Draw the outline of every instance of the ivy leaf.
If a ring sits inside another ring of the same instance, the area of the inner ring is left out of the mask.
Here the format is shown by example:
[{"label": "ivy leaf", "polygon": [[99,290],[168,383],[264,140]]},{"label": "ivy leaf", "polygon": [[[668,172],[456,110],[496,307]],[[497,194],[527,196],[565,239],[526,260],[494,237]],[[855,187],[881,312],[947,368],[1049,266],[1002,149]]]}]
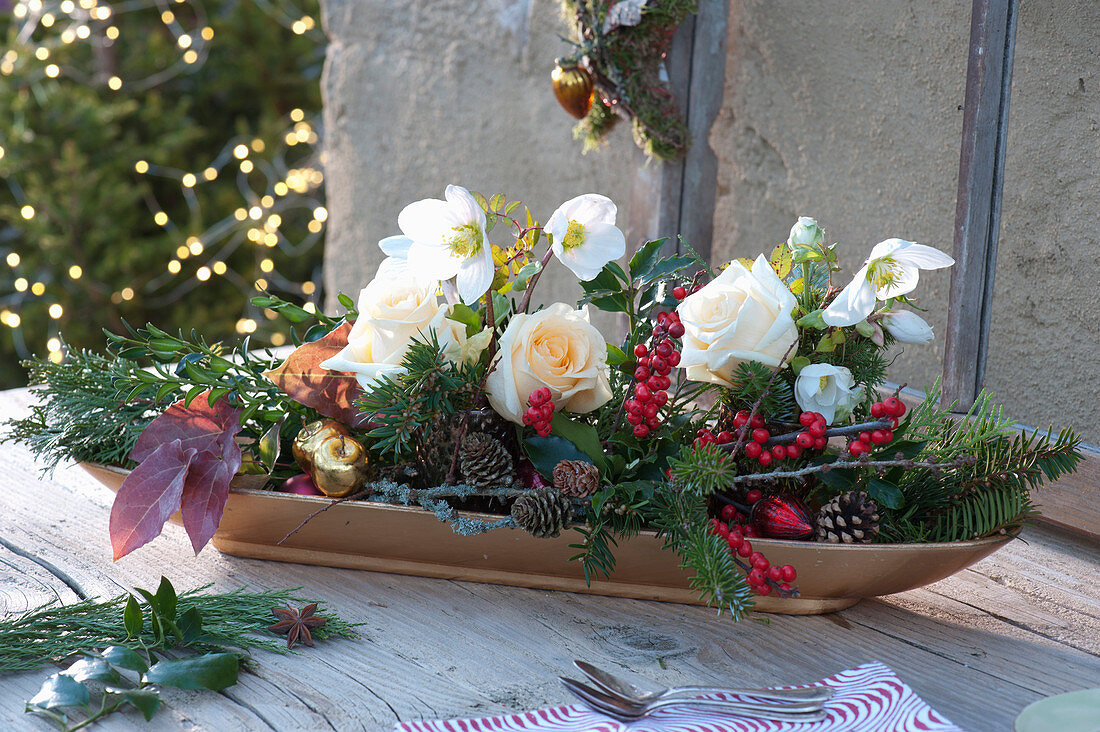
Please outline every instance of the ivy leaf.
[{"label": "ivy leaf", "polygon": [[238,656],[231,653],[210,653],[204,655],[181,659],[165,660],[154,664],[143,677],[144,683],[165,685],[183,689],[208,689],[216,691],[224,689],[237,683],[239,664]]},{"label": "ivy leaf", "polygon": [[570,419],[561,412],[555,412],[552,419],[551,424],[553,434],[557,435],[567,440],[587,456],[590,462],[598,467],[603,474],[607,472],[607,460],[600,443],[598,433],[594,427]]},{"label": "ivy leaf", "polygon": [[45,681],[37,694],[27,703],[28,707],[35,707],[46,710],[51,710],[63,707],[87,707],[90,703],[90,694],[88,688],[71,677],[61,673],[55,673]]},{"label": "ivy leaf", "polygon": [[141,712],[146,721],[151,721],[163,702],[158,690],[149,688],[135,689],[126,689],[110,687],[105,690],[108,698],[108,704],[112,704],[116,700],[120,700],[125,703],[129,703]]},{"label": "ivy leaf", "polygon": [[68,667],[62,674],[69,677],[78,682],[94,681],[111,684],[118,683],[121,677],[118,671],[102,658],[93,656],[85,656]]},{"label": "ivy leaf", "polygon": [[160,534],[164,524],[179,508],[190,463],[197,451],[193,448],[185,450],[179,438],[161,445],[126,476],[115,498],[110,514],[109,529],[114,559],[117,560],[150,541]]},{"label": "ivy leaf", "polygon": [[353,402],[363,393],[353,373],[327,370],[320,367],[320,363],[336,355],[347,345],[351,324],[345,322],[320,339],[298,346],[279,367],[264,373],[279,389],[296,401],[315,410],[323,415],[353,426],[362,426],[363,420]]},{"label": "ivy leaf", "polygon": [[866,491],[869,497],[881,506],[892,509],[898,509],[903,505],[904,499],[902,492],[897,486],[886,482],[877,478],[871,478],[866,485]]},{"label": "ivy leaf", "polygon": [[114,645],[106,648],[100,654],[104,660],[116,667],[131,670],[143,674],[148,670],[148,665],[143,657],[135,651],[125,646]]}]

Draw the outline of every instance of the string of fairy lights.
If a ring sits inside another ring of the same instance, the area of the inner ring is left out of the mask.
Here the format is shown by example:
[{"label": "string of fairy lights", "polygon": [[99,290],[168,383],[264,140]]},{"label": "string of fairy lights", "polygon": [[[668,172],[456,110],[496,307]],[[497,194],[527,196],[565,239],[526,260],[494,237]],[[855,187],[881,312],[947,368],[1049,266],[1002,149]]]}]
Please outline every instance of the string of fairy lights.
[{"label": "string of fairy lights", "polygon": [[[324,154],[319,148],[324,131],[318,120],[301,109],[292,109],[284,119],[286,131],[276,145],[255,137],[239,136],[229,139],[217,156],[192,170],[180,170],[142,159],[134,161],[134,174],[176,181],[187,207],[187,222],[174,222],[155,199],[146,201],[154,224],[164,229],[177,244],[167,254],[162,272],[139,284],[112,292],[109,299],[117,305],[141,296],[149,308],[171,303],[213,278],[226,278],[242,291],[242,314],[235,327],[240,334],[262,331],[262,320],[277,318],[273,311],[258,311],[247,302],[254,291],[272,289],[303,296],[308,310],[316,309],[319,271],[304,281],[293,281],[279,274],[274,253],[296,258],[311,251],[323,236],[328,214],[323,202]],[[112,90],[145,91],[202,65],[216,36],[200,0],[59,0],[21,0],[12,6],[11,17],[17,22],[17,43],[0,55],[0,81],[18,72],[21,78],[42,81],[65,78],[80,84],[101,84]],[[94,50],[111,48],[122,36],[120,17],[138,12],[155,12],[174,42],[176,55],[170,64],[138,79],[64,63],[58,49],[83,42]],[[0,324],[9,328],[20,357],[31,355],[23,331],[23,307],[45,307],[53,325],[45,342],[49,359],[59,363],[65,356],[58,326],[66,312],[49,290],[86,276],[81,266],[73,265],[57,280],[23,270],[22,257],[4,241],[12,237],[12,221],[6,231],[0,223],[0,253],[12,275],[12,291],[0,294]],[[326,41],[314,18],[289,2],[252,1],[278,23],[321,44]],[[204,221],[203,187],[230,176],[234,178],[241,201],[233,213],[211,223]],[[24,221],[32,221],[38,213],[34,201],[28,200],[16,176],[8,174],[4,179]],[[244,245],[253,249],[258,277],[246,276],[227,265],[226,259]],[[293,240],[283,224],[291,216],[305,222],[305,235]],[[267,336],[272,345],[283,345],[286,337],[274,330]],[[0,162],[6,156],[0,127]]]}]

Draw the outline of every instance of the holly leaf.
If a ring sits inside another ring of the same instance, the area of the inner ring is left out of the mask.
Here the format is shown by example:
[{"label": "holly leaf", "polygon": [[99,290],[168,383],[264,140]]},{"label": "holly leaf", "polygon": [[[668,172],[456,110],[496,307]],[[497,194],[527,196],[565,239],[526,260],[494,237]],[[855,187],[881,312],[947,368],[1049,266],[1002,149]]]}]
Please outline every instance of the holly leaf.
[{"label": "holly leaf", "polygon": [[242,454],[232,434],[225,432],[220,439],[220,453],[206,451],[198,453],[192,457],[181,496],[180,508],[184,526],[194,549],[197,555],[214,534],[220,522],[228,497],[230,482],[241,466]]},{"label": "holly leaf", "polygon": [[88,688],[71,677],[61,673],[55,673],[45,681],[37,694],[27,703],[28,708],[33,707],[46,710],[52,710],[61,707],[87,707],[90,702],[90,694]]},{"label": "holly leaf", "polygon": [[125,703],[129,703],[141,712],[146,721],[150,721],[159,709],[162,703],[162,698],[157,690],[148,688],[138,689],[129,689],[110,687],[106,689],[109,705],[116,699],[120,700]]},{"label": "holly leaf", "polygon": [[591,462],[606,474],[607,470],[607,461],[597,433],[596,429],[590,425],[580,423],[570,419],[561,412],[555,412],[552,418],[551,425],[554,434],[567,440],[588,457],[587,462]]},{"label": "holly leaf", "polygon": [[78,682],[94,681],[112,684],[118,683],[121,677],[118,671],[102,658],[93,656],[85,656],[71,665],[62,673]]},{"label": "holly leaf", "polygon": [[224,399],[220,399],[211,406],[207,398],[199,399],[195,398],[188,407],[184,405],[184,400],[177,401],[148,425],[139,437],[129,457],[136,462],[144,461],[163,444],[177,439],[185,450],[221,452],[220,441],[227,432],[231,438],[240,431],[239,420],[240,410],[232,406]]},{"label": "holly leaf", "polygon": [[164,660],[153,665],[143,677],[144,683],[165,685],[183,689],[208,689],[217,691],[237,683],[239,664],[238,657],[232,653],[211,653],[182,659]]},{"label": "holly leaf", "polygon": [[552,435],[547,437],[529,437],[524,440],[524,445],[528,458],[539,474],[548,479],[552,478],[553,470],[561,460],[575,460],[594,464],[591,458],[579,449],[570,441],[562,437]]},{"label": "holly leaf", "polygon": [[179,509],[186,479],[191,460],[197,452],[194,448],[185,449],[180,438],[162,444],[130,473],[123,482],[112,506],[109,524],[109,530],[113,551],[113,559],[117,560],[150,541],[161,533],[164,523]]},{"label": "holly leaf", "polygon": [[279,367],[263,374],[286,394],[296,401],[315,410],[321,414],[352,426],[361,426],[366,422],[353,405],[362,391],[353,373],[320,368],[320,363],[336,355],[347,345],[351,324],[345,322],[320,339],[298,346]]},{"label": "holly leaf", "polygon": [[143,674],[148,670],[148,666],[144,658],[134,650],[125,646],[114,645],[106,648],[100,654],[107,662],[116,667],[135,671]]},{"label": "holly leaf", "polygon": [[871,478],[868,482],[866,487],[867,493],[871,499],[881,506],[891,509],[896,509],[901,508],[904,502],[904,496],[900,489],[895,485],[876,478]]}]

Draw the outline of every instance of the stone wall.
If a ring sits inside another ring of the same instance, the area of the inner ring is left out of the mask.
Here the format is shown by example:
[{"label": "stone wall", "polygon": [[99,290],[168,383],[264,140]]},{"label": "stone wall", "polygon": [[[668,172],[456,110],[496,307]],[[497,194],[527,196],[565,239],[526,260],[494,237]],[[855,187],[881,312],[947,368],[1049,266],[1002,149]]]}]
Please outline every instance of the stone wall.
[{"label": "stone wall", "polygon": [[[584,157],[571,135],[572,119],[559,107],[550,90],[549,75],[556,57],[568,51],[556,3],[549,0],[401,0],[324,0],[324,23],[331,40],[323,81],[326,134],[326,179],[330,214],[324,279],[332,303],[336,292],[356,293],[370,279],[382,257],[376,245],[379,239],[399,232],[396,219],[403,205],[427,197],[442,198],[446,184],[455,183],[490,195],[499,191],[530,204],[536,217],[544,222],[561,202],[585,192],[606,194],[620,205],[619,219],[624,223],[635,156],[628,129],[616,130],[620,144]],[[553,262],[538,289],[542,298],[575,302],[580,291],[566,269]]]},{"label": "stone wall", "polygon": [[[709,139],[719,158],[714,258],[754,255],[779,242],[797,215],[815,215],[838,243],[846,279],[877,241],[896,235],[951,251],[969,33],[970,3],[946,0],[853,2],[840,0],[731,0],[725,98]],[[328,292],[355,292],[368,280],[380,258],[376,240],[396,232],[396,216],[406,202],[439,195],[451,181],[488,193],[501,190],[529,201],[544,218],[563,200],[582,192],[603,192],[618,202],[623,223],[636,157],[626,130],[601,153],[581,157],[570,133],[571,122],[549,93],[548,72],[564,47],[555,3],[550,0],[409,0],[325,0],[325,23],[332,40],[324,81],[330,225],[325,269]],[[1100,284],[1099,228],[1091,222],[1100,201],[1100,60],[1095,39],[1100,36],[1100,4],[1090,0],[1021,2],[987,384],[1011,415],[1032,425],[1073,424],[1093,443],[1100,443],[1100,403],[1091,384],[1100,360],[1100,320],[1091,315],[1090,293]],[[917,293],[938,333],[934,345],[909,347],[891,371],[891,378],[924,388],[940,374],[949,273],[925,272]],[[554,264],[544,296],[570,300],[577,290]]]},{"label": "stone wall", "polygon": [[[915,4],[901,0],[861,3],[857,13],[850,2],[827,0],[810,5],[796,0],[732,0],[725,98],[710,140],[720,159],[714,249],[716,257],[749,256],[782,240],[796,215],[815,215],[839,245],[844,282],[876,242],[895,235],[952,251],[971,4],[938,0]],[[986,385],[1013,417],[1031,425],[1075,425],[1091,443],[1100,443],[1100,405],[1092,385],[1100,360],[1100,319],[1091,316],[1090,294],[1100,283],[1100,260],[1094,256],[1100,235],[1091,215],[1100,203],[1100,58],[1095,41],[1100,34],[1100,4],[1089,0],[1021,2],[1011,100],[1004,199]],[[909,347],[891,370],[891,378],[922,389],[941,373],[949,272],[923,273],[917,293],[938,333],[934,345]]]}]

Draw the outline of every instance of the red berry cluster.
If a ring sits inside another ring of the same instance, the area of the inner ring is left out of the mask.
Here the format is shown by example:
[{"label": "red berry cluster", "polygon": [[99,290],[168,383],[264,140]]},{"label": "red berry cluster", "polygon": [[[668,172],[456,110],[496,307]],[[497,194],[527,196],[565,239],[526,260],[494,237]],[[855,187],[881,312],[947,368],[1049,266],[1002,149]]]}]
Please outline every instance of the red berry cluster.
[{"label": "red berry cluster", "polygon": [[667,392],[671,385],[670,372],[680,361],[680,354],[673,339],[683,337],[685,330],[676,312],[661,312],[653,331],[652,350],[643,343],[635,346],[634,353],[637,359],[637,365],[634,372],[635,384],[633,397],[627,399],[624,405],[628,422],[633,425],[633,434],[639,439],[647,437],[659,424],[658,413],[668,401],[669,396]]},{"label": "red berry cluster", "polygon": [[555,406],[552,400],[552,393],[548,387],[543,387],[532,392],[528,400],[529,407],[522,417],[523,424],[533,427],[538,435],[542,437],[548,436],[551,431],[551,423]]},{"label": "red berry cluster", "polygon": [[[785,594],[791,591],[791,584],[797,577],[796,571],[792,565],[773,566],[761,552],[754,551],[749,537],[759,536],[754,527],[745,524],[746,516],[734,506],[728,505],[723,507],[720,518],[712,518],[710,531],[726,540],[739,565],[747,570],[747,578],[750,588],[759,595],[765,596],[770,594],[774,588]],[[758,489],[748,492],[746,499],[752,504],[763,496]]]},{"label": "red berry cluster", "polygon": [[871,416],[878,420],[890,420],[892,426],[888,429],[876,429],[872,431],[863,431],[847,445],[847,450],[851,455],[856,456],[870,453],[875,447],[885,445],[891,442],[894,436],[893,431],[899,425],[899,418],[906,413],[906,406],[901,400],[894,397],[890,397],[880,402],[875,402],[871,407]]}]

